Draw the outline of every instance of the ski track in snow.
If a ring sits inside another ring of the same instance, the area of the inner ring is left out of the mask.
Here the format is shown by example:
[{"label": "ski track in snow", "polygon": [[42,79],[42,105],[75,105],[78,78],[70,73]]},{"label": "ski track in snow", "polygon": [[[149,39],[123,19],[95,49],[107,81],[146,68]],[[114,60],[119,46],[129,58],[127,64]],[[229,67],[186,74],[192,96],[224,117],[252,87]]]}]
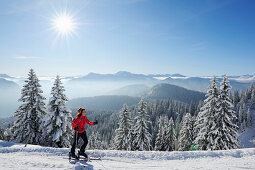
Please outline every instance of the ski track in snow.
[{"label": "ski track in snow", "polygon": [[[172,152],[146,151],[125,151],[101,150],[87,151],[88,154],[94,156],[101,156],[103,160],[93,160],[90,162],[81,161],[74,164],[69,163],[68,156],[69,148],[58,148],[44,147],[36,145],[28,145],[24,148],[24,144],[2,141],[0,140],[0,170],[15,169],[91,169],[105,169],[109,170],[116,169],[148,169],[152,170],[157,169],[202,169],[200,170],[209,169],[248,169],[255,169],[255,148],[241,149],[222,151],[194,151],[180,152],[176,151]],[[84,168],[83,164],[88,165]]]}]

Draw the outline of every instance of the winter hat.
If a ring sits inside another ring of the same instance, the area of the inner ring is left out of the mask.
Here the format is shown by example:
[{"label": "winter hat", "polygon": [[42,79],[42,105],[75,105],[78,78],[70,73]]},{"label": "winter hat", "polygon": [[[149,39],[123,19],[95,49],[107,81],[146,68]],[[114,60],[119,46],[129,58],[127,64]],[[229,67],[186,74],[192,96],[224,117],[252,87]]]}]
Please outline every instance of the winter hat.
[{"label": "winter hat", "polygon": [[78,110],[77,117],[81,116],[82,112],[86,109],[82,108],[79,108]]}]

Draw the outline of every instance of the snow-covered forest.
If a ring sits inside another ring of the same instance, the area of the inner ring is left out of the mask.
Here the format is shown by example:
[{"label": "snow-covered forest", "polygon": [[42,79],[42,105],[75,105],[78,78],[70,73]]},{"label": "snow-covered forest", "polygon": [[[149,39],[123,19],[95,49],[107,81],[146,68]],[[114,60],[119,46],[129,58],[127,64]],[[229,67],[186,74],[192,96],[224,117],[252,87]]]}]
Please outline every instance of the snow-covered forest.
[{"label": "snow-covered forest", "polygon": [[[246,146],[244,134],[240,144],[239,135],[241,135],[254,126],[253,119],[253,115],[255,107],[255,85],[253,84],[245,91],[240,91],[236,90],[231,92],[231,86],[226,75],[219,83],[216,78],[212,78],[211,83],[208,88],[205,100],[198,103],[193,102],[185,103],[174,100],[142,100],[136,105],[127,106],[125,103],[119,112],[103,111],[88,111],[87,117],[92,120],[98,120],[99,125],[95,127],[86,127],[89,138],[88,149],[109,149],[135,151],[147,151],[151,150],[162,151],[186,151],[194,149],[207,150],[219,150],[234,149]],[[59,76],[57,76],[51,92],[52,96],[46,105],[40,83],[33,69],[31,69],[23,87],[20,100],[21,104],[15,113],[16,121],[7,128],[0,130],[0,139],[9,140],[24,143],[55,147],[70,147],[73,139],[73,131],[70,124],[75,115],[77,108],[68,109],[66,106],[67,99],[64,87]]]}]

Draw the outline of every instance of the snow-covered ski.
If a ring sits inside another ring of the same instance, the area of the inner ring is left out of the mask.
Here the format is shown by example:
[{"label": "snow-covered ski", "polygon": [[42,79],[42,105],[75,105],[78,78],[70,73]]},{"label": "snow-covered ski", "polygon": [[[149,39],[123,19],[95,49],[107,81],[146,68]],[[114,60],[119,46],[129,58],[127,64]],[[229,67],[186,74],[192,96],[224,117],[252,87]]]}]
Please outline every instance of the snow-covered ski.
[{"label": "snow-covered ski", "polygon": [[88,159],[93,160],[101,160],[101,157],[97,157],[89,156]]},{"label": "snow-covered ski", "polygon": [[71,156],[69,152],[69,157],[68,158],[70,163],[75,164],[75,163],[80,161],[84,161],[88,162],[86,161],[90,162],[92,160],[102,160],[101,157],[89,156],[87,157],[89,158],[86,158],[82,156],[81,157],[79,156],[74,157],[76,158],[72,157]]}]

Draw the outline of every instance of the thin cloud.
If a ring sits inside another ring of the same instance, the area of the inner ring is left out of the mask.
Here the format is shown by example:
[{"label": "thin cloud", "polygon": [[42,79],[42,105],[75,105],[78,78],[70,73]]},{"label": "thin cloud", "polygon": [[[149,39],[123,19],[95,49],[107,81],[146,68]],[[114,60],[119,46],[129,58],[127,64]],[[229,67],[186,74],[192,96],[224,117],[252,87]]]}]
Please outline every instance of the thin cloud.
[{"label": "thin cloud", "polygon": [[12,58],[19,59],[39,59],[41,57],[31,56],[16,56]]}]

